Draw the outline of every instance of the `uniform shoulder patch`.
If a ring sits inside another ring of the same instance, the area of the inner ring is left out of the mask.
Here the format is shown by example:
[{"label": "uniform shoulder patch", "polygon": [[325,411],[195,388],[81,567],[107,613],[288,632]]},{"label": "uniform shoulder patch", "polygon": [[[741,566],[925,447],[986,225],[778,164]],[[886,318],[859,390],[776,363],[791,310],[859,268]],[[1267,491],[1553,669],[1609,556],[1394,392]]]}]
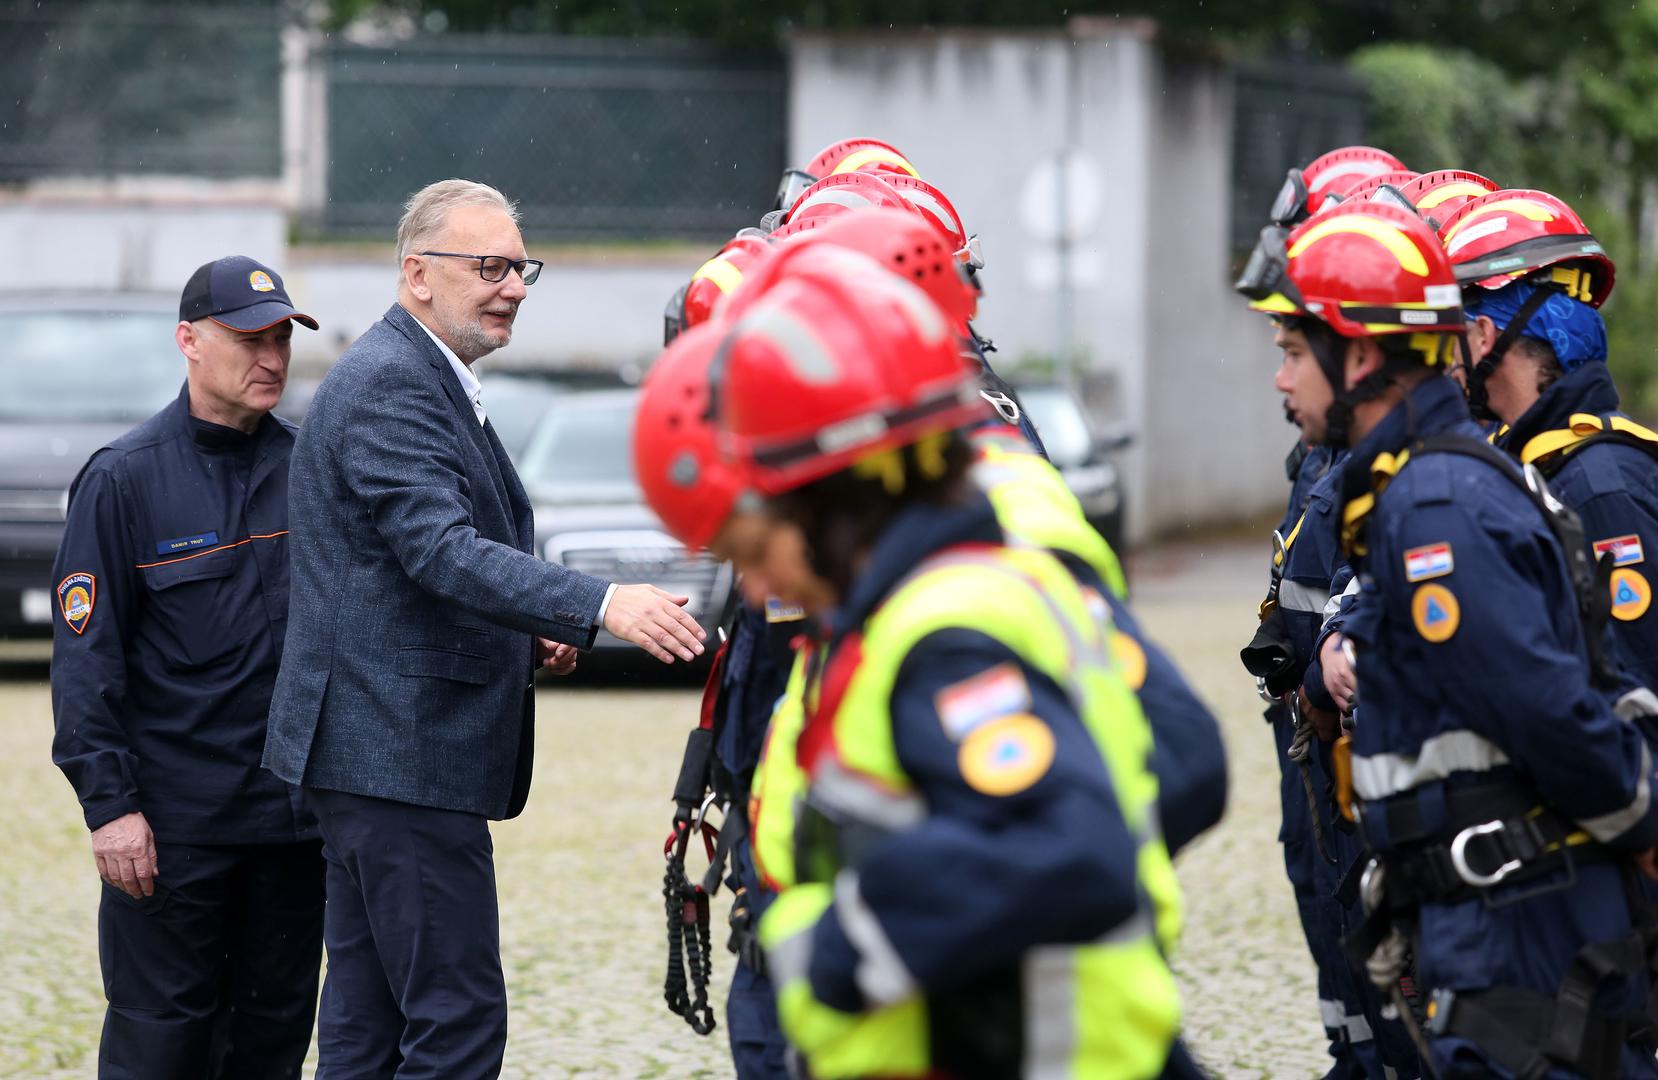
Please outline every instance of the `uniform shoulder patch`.
[{"label": "uniform shoulder patch", "polygon": [[788,604],[775,597],[767,597],[765,604],[765,613],[768,624],[797,621],[804,619],[805,615],[804,608],[798,605]]},{"label": "uniform shoulder patch", "polygon": [[1137,693],[1144,687],[1148,670],[1148,661],[1143,646],[1132,637],[1118,628],[1111,633],[1111,653],[1116,660],[1126,682],[1130,688]]},{"label": "uniform shoulder patch", "polygon": [[84,633],[93,611],[96,595],[96,580],[94,575],[88,572],[75,572],[68,575],[57,585],[56,592],[60,611],[67,625],[78,635]]},{"label": "uniform shoulder patch", "polygon": [[1644,561],[1644,549],[1639,535],[1630,534],[1594,541],[1592,546],[1597,562],[1604,554],[1611,554],[1615,566],[1633,565]]},{"label": "uniform shoulder patch", "polygon": [[958,752],[958,767],[968,785],[982,794],[998,797],[1013,795],[1028,789],[1047,773],[1055,757],[1055,739],[1048,725],[1034,715],[1015,714],[1000,717],[973,730],[962,742]]},{"label": "uniform shoulder patch", "polygon": [[1636,570],[1620,567],[1613,571],[1610,582],[1612,604],[1611,615],[1622,621],[1633,621],[1645,615],[1652,601],[1652,588],[1648,580]]},{"label": "uniform shoulder patch", "polygon": [[1003,662],[970,677],[945,687],[935,693],[934,705],[945,733],[952,741],[961,741],[975,729],[994,719],[1029,710],[1033,701],[1029,685],[1019,667],[1011,662]]},{"label": "uniform shoulder patch", "polygon": [[1411,604],[1412,618],[1418,633],[1426,640],[1432,643],[1441,643],[1448,640],[1455,634],[1460,622],[1460,607],[1455,595],[1446,587],[1436,584],[1426,584],[1419,587],[1414,593]]},{"label": "uniform shoulder patch", "polygon": [[1407,581],[1414,583],[1448,575],[1454,570],[1454,563],[1451,546],[1447,541],[1405,550],[1403,557]]}]

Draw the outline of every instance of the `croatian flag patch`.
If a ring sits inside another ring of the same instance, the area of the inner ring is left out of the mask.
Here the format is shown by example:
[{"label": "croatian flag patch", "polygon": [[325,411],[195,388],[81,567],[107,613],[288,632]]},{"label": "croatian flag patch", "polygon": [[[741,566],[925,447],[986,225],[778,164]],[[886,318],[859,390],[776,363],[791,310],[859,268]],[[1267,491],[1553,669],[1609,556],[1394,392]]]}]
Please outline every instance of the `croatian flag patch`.
[{"label": "croatian flag patch", "polygon": [[1451,574],[1454,566],[1451,547],[1448,541],[1407,550],[1404,554],[1405,572],[1409,582],[1418,582]]},{"label": "croatian flag patch", "polygon": [[1595,541],[1592,545],[1597,562],[1603,554],[1611,553],[1616,566],[1632,565],[1644,561],[1644,553],[1640,536],[1633,534]]},{"label": "croatian flag patch", "polygon": [[1028,711],[1032,702],[1029,686],[1019,668],[1011,663],[1002,663],[969,678],[943,688],[935,694],[935,707],[946,735],[956,742],[987,722],[1010,714]]}]

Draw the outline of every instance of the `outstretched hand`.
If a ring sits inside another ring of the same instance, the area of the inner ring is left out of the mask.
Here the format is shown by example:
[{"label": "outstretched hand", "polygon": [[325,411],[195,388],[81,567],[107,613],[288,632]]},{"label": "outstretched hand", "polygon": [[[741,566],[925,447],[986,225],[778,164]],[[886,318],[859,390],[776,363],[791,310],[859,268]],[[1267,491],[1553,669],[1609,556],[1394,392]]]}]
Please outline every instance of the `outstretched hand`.
[{"label": "outstretched hand", "polygon": [[689,600],[687,596],[671,594],[651,584],[619,585],[611,597],[603,619],[603,628],[617,638],[640,647],[663,663],[672,663],[675,658],[688,662],[703,653],[706,634],[693,618],[682,609]]}]

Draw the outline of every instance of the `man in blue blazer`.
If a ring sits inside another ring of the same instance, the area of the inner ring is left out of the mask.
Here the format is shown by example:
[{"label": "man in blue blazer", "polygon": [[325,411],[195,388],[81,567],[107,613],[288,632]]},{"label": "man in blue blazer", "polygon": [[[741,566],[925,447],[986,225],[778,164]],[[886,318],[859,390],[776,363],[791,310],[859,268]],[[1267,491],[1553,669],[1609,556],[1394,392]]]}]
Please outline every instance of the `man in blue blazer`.
[{"label": "man in blue blazer", "polygon": [[534,557],[532,512],[516,473],[487,419],[472,361],[508,343],[517,309],[542,265],[527,258],[512,205],[494,188],[458,179],[431,184],[411,198],[397,232],[401,275],[397,303],[340,358],[316,393],[293,451],[290,482],[291,597],[285,650],[272,701],[264,764],[279,777],[301,786],[320,823],[327,865],[326,972],[318,1030],[320,1080],[362,1077],[495,1077],[503,1060],[507,1019],[489,819],[511,818],[525,806],[533,751],[532,678],[537,665],[565,673],[601,626],[667,663],[701,654],[704,632],[680,607],[687,601],[649,585],[614,585]]}]

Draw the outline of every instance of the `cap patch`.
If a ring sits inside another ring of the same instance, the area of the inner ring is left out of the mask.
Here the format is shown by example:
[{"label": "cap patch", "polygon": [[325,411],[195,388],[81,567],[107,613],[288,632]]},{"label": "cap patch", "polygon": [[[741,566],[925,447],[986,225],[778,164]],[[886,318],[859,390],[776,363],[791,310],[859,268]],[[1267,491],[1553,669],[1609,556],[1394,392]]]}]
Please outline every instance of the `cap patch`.
[{"label": "cap patch", "polygon": [[274,291],[276,287],[270,276],[262,270],[255,270],[249,274],[249,284],[252,289],[259,292],[267,292]]},{"label": "cap patch", "polygon": [[78,635],[83,633],[89,621],[95,603],[96,587],[95,576],[87,572],[75,572],[65,577],[58,585],[56,591],[60,609],[66,624]]}]

